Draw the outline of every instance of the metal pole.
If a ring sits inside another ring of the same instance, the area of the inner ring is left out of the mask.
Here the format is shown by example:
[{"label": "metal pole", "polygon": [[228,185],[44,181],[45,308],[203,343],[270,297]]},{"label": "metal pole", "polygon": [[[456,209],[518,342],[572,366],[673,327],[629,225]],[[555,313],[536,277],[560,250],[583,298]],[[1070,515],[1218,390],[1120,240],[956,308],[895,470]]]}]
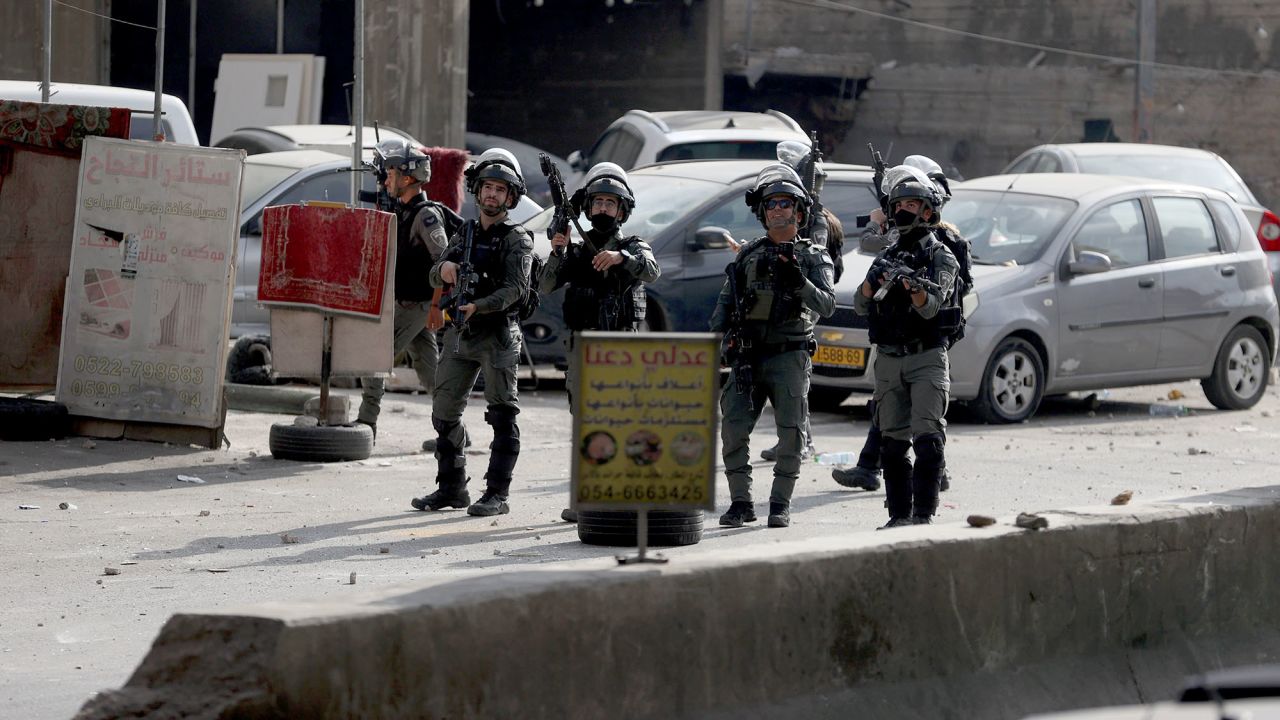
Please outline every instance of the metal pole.
[{"label": "metal pole", "polygon": [[162,106],[165,21],[166,0],[158,0],[157,9],[155,76],[155,89],[153,117],[154,140],[164,142],[165,138],[162,121]]},{"label": "metal pole", "polygon": [[188,53],[188,87],[186,103],[190,114],[194,116],[196,111],[196,101],[195,86],[197,41],[196,37],[197,25],[197,9],[199,0],[190,0],[189,34]]},{"label": "metal pole", "polygon": [[46,0],[44,11],[43,46],[43,60],[41,94],[43,103],[49,103],[51,80],[52,46],[52,24],[53,0]]},{"label": "metal pole", "polygon": [[276,49],[276,54],[283,54],[284,42],[284,6],[285,0],[277,0],[277,26]]},{"label": "metal pole", "polygon": [[1153,140],[1151,118],[1154,102],[1154,69],[1156,38],[1156,0],[1139,0],[1137,20],[1138,28],[1138,65],[1136,71],[1135,104],[1133,142],[1147,143]]},{"label": "metal pole", "polygon": [[354,84],[352,90],[352,120],[353,128],[351,190],[351,207],[358,207],[361,178],[364,115],[364,0],[355,0],[354,63]]}]

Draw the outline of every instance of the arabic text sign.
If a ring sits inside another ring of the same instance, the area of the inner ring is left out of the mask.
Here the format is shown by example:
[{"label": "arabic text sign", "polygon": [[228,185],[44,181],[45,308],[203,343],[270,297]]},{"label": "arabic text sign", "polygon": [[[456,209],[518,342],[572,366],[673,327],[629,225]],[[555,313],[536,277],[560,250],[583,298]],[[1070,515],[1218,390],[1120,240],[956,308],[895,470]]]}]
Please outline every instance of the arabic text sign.
[{"label": "arabic text sign", "polygon": [[392,214],[373,210],[323,206],[286,205],[266,208],[263,215],[264,228],[258,300],[267,305],[304,307],[359,315],[375,319],[380,315],[388,270],[388,246],[395,231]]},{"label": "arabic text sign", "polygon": [[57,397],[74,414],[112,419],[216,427],[221,423],[220,399],[229,323],[232,264],[235,252],[243,155],[240,151],[88,137],[81,162],[71,264],[67,284]]},{"label": "arabic text sign", "polygon": [[575,411],[572,456],[572,499],[576,509],[700,508],[714,510],[714,499],[719,381],[719,342],[715,334],[689,333],[586,333],[578,335],[576,362],[580,372],[574,395]]}]

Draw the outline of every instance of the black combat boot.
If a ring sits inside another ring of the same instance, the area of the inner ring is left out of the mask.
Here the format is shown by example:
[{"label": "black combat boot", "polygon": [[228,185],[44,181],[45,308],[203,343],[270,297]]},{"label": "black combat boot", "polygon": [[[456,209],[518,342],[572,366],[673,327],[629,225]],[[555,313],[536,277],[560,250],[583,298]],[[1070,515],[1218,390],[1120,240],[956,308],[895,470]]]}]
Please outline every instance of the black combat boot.
[{"label": "black combat boot", "polygon": [[[802,462],[810,459],[816,455],[816,450],[810,438],[806,436],[805,443],[800,452],[800,458]],[[778,444],[762,450],[760,454],[762,459],[774,463],[777,459]]]},{"label": "black combat boot", "polygon": [[877,528],[877,530],[892,529],[892,528],[908,526],[915,524],[911,518],[903,517],[898,518],[892,518],[884,525]]},{"label": "black combat boot", "polygon": [[467,480],[447,482],[441,478],[438,490],[425,496],[411,500],[411,506],[418,510],[429,510],[436,511],[445,508],[466,508],[470,503],[470,496],[466,488]]},{"label": "black combat boot", "polygon": [[880,489],[881,485],[880,471],[876,469],[869,469],[858,465],[848,470],[833,469],[832,478],[839,484],[846,487],[859,488],[868,491],[875,491]]},{"label": "black combat boot", "polygon": [[771,501],[769,505],[770,507],[767,523],[769,527],[774,528],[788,527],[790,523],[789,503],[784,503]]},{"label": "black combat boot", "polygon": [[510,513],[506,494],[497,492],[492,488],[487,488],[479,499],[467,509],[468,514],[474,516],[491,516]]},{"label": "black combat boot", "polygon": [[754,511],[752,503],[748,501],[732,501],[730,506],[726,513],[720,517],[719,524],[726,527],[742,527],[745,522],[754,522],[758,519]]}]

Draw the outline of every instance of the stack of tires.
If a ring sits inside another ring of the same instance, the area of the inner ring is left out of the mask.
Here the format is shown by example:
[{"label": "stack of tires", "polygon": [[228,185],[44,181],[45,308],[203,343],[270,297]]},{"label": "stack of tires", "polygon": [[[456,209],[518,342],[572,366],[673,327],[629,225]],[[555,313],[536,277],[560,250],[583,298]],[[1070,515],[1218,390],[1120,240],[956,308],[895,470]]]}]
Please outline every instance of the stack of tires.
[{"label": "stack of tires", "polygon": [[64,437],[70,432],[70,419],[66,406],[59,403],[26,398],[0,397],[0,440],[9,441],[40,441]]},{"label": "stack of tires", "polygon": [[[578,536],[582,543],[595,545],[633,547],[638,546],[637,531],[637,514],[633,511],[584,511],[578,513]],[[647,512],[648,546],[682,546],[696,544],[701,540],[703,529],[703,514],[701,510],[689,511],[651,510]]]}]

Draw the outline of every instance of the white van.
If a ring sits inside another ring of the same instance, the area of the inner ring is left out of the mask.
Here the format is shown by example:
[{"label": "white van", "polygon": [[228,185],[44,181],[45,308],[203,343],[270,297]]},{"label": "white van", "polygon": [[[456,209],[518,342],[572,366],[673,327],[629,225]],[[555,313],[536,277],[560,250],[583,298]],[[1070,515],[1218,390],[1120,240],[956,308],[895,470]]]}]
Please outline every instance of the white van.
[{"label": "white van", "polygon": [[[49,102],[60,104],[126,108],[131,110],[130,139],[153,139],[154,93],[146,90],[105,86],[54,82],[51,87]],[[200,145],[189,111],[181,99],[173,95],[163,94],[161,104],[163,129],[167,140],[179,144]],[[34,81],[0,81],[0,100],[13,100],[40,102],[42,98],[40,82]]]}]

